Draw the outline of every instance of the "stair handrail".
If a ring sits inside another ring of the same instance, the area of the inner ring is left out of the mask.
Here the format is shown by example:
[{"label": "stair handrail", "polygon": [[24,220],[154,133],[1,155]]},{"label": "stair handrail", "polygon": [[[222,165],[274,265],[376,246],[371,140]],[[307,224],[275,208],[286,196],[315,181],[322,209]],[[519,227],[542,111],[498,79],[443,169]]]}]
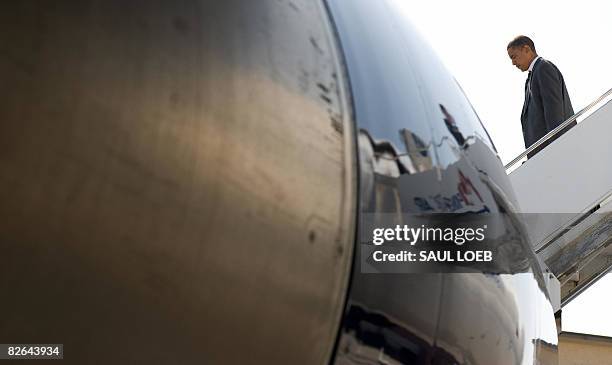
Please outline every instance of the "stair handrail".
[{"label": "stair handrail", "polygon": [[541,145],[546,142],[566,127],[603,100],[608,96],[612,95],[612,88],[609,90],[594,101],[559,125],[556,128],[549,132],[507,164],[505,166],[506,171],[511,167],[520,161],[530,153],[536,149]]}]

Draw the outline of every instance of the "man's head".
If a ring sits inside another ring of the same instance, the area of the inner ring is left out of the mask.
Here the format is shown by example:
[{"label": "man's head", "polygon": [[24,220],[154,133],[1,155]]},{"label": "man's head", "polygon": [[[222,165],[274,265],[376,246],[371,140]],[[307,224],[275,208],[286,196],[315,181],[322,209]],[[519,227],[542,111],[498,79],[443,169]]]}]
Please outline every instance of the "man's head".
[{"label": "man's head", "polygon": [[528,70],[531,63],[533,59],[537,57],[537,53],[533,41],[529,37],[521,35],[516,37],[508,44],[507,49],[508,54],[511,60],[513,65],[519,68],[523,72]]}]

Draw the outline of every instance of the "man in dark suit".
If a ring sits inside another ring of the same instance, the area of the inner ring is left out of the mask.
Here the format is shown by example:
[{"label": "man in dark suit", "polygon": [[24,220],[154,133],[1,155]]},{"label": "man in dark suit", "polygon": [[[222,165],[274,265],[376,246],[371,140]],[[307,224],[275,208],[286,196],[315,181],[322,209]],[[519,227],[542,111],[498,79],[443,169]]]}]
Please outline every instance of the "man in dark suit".
[{"label": "man in dark suit", "polygon": [[[525,36],[518,36],[508,44],[507,51],[512,63],[523,72],[528,71],[528,75],[525,85],[525,98],[521,116],[522,129],[526,148],[532,145],[547,133],[551,131],[574,114],[570,100],[562,74],[553,63],[538,56],[532,40]],[[529,154],[528,159],[534,155],[576,124],[575,121],[558,134]]]}]

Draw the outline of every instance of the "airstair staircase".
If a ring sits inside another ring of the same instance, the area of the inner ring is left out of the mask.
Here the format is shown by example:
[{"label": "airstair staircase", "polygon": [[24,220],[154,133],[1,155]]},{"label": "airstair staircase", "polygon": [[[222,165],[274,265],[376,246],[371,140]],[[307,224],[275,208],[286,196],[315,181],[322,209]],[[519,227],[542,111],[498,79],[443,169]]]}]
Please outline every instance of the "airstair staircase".
[{"label": "airstair staircase", "polygon": [[[553,130],[508,164],[506,168],[517,196],[521,215],[524,219],[533,246],[539,258],[548,268],[548,284],[553,303],[556,311],[573,299],[612,268],[612,144],[610,140],[612,133],[612,88],[591,104]],[[574,120],[579,121],[577,125],[525,162],[526,155],[555,135]]]}]

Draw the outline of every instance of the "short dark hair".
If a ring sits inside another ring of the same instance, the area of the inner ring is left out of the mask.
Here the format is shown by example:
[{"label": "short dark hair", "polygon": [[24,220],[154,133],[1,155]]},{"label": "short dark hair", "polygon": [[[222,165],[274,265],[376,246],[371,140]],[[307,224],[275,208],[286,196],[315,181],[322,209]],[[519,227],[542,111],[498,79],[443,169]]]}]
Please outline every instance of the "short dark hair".
[{"label": "short dark hair", "polygon": [[515,37],[512,41],[508,43],[507,49],[509,49],[515,47],[519,47],[519,48],[525,45],[529,46],[533,52],[537,54],[535,46],[533,41],[528,37],[523,35],[518,35],[520,36]]}]

